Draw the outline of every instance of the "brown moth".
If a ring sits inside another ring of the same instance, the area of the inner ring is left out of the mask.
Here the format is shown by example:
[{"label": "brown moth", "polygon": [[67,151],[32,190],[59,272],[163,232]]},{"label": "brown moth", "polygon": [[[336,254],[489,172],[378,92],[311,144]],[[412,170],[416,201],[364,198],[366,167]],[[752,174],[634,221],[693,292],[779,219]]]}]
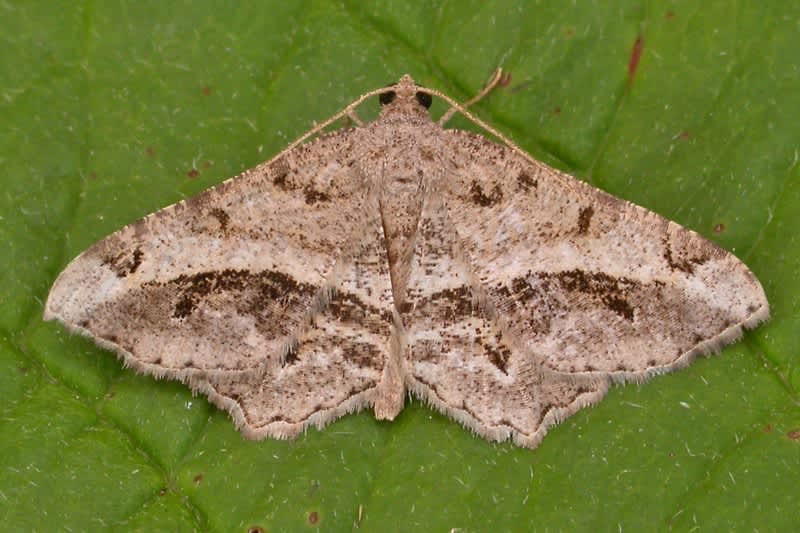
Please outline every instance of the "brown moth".
[{"label": "brown moth", "polygon": [[[769,317],[768,303],[757,279],[736,257],[698,235],[647,210],[596,189],[534,159],[464,108],[442,93],[418,86],[406,75],[397,84],[367,93],[270,160],[196,196],[158,211],[101,240],[72,261],[56,280],[46,304],[45,319],[59,319],[70,330],[93,338],[139,372],[181,380],[229,413],[246,438],[293,438],[311,425],[319,428],[347,413],[371,406],[378,419],[394,419],[402,409],[408,391],[485,438],[534,448],[552,425],[602,398],[612,382],[636,381],[686,366],[698,355],[715,351]],[[454,111],[462,113],[500,142],[469,132],[442,128]],[[364,125],[354,113],[357,105],[377,94],[383,107],[379,118]],[[427,113],[433,95],[453,106],[437,123]],[[357,126],[321,134],[322,129],[347,115]],[[475,101],[502,81],[499,73]]]}]

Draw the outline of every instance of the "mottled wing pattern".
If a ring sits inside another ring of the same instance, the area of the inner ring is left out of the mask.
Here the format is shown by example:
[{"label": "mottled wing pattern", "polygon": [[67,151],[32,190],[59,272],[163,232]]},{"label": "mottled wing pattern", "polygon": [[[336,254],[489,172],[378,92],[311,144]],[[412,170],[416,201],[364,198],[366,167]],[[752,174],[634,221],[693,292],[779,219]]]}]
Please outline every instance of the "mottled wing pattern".
[{"label": "mottled wing pattern", "polygon": [[382,230],[376,209],[369,209],[365,235],[352,256],[337,266],[337,286],[326,298],[312,322],[297,338],[296,343],[287,354],[284,364],[267,367],[265,373],[246,380],[198,380],[193,385],[207,394],[214,403],[231,412],[238,427],[248,439],[268,437],[292,438],[309,426],[321,427],[335,418],[374,403],[389,351],[392,320],[392,301],[391,286]]},{"label": "mottled wing pattern", "polygon": [[640,379],[687,364],[694,356],[717,349],[768,317],[768,306],[761,285],[738,259],[693,232],[644,209],[611,196],[529,158],[513,146],[497,144],[472,133],[443,129],[426,115],[430,97],[406,75],[393,87],[367,94],[308,134],[314,134],[373,94],[381,93],[382,116],[370,125],[320,136],[197,196],[153,214],[101,240],[70,263],[55,282],[45,307],[45,319],[55,318],[122,356],[126,364],[146,373],[183,380],[229,412],[246,437],[292,437],[311,425],[321,426],[343,414],[371,404],[378,419],[392,419],[401,411],[406,388],[486,438],[535,447],[551,425],[604,396],[612,380]]},{"label": "mottled wing pattern", "polygon": [[408,288],[408,301],[402,316],[406,328],[407,356],[407,386],[413,393],[481,435],[492,440],[504,440],[510,437],[519,445],[534,446],[541,440],[549,426],[604,395],[608,385],[607,381],[589,376],[577,377],[556,376],[541,365],[524,344],[511,332],[486,296],[470,262],[463,250],[443,202],[433,195],[426,204],[420,220]]},{"label": "mottled wing pattern", "polygon": [[368,189],[351,165],[358,152],[357,130],[342,130],[319,138],[252,169],[197,196],[157,212],[105,238],[72,261],[56,281],[46,304],[45,319],[58,318],[72,330],[94,337],[98,343],[119,353],[128,365],[150,374],[200,382],[205,378],[221,381],[242,374],[278,371],[290,359],[306,328],[322,309],[329,293],[345,280],[336,277],[346,273],[357,244],[365,238],[364,209]]},{"label": "mottled wing pattern", "polygon": [[535,163],[515,150],[467,132],[446,130],[451,139],[453,175],[446,183],[447,211],[476,275],[498,314],[504,318],[510,335],[518,339],[524,352],[554,371],[572,374],[612,375],[616,380],[639,379],[688,364],[696,354],[710,352],[740,336],[743,327],[753,327],[768,317],[768,303],[757,279],[737,258],[697,234],[640,207],[593,188],[543,164]]}]

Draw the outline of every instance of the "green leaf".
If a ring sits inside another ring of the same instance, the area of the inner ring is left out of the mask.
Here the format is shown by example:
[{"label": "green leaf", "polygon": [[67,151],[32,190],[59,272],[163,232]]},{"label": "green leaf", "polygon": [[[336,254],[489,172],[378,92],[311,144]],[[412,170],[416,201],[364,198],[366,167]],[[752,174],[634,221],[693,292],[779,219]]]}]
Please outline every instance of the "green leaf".
[{"label": "green leaf", "polygon": [[[736,529],[787,530],[796,527],[797,480],[800,475],[800,409],[798,405],[800,331],[800,96],[800,5],[777,1],[674,3],[617,0],[603,3],[525,2],[327,2],[239,4],[132,2],[85,3],[13,2],[0,6],[4,52],[0,64],[0,157],[3,166],[0,211],[0,515],[7,530],[66,529],[268,531],[315,529],[415,530]],[[463,101],[475,93],[498,64],[513,74],[512,84],[476,106],[475,112],[541,159],[700,232],[745,260],[763,283],[774,313],[771,321],[719,355],[643,385],[616,386],[602,403],[561,423],[535,451],[480,440],[455,423],[412,400],[394,423],[377,422],[368,411],[291,441],[244,442],[226,415],[180,384],[134,375],[109,353],[41,318],[43,301],[57,273],[82,249],[123,225],[255,165],[365,91],[393,82],[404,72]],[[639,38],[642,58],[633,70],[630,57]]]}]

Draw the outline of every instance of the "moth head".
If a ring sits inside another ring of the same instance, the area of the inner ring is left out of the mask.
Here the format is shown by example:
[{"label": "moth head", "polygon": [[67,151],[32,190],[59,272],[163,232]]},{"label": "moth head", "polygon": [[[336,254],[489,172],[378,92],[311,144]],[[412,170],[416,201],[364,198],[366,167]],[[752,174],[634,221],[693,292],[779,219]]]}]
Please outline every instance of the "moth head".
[{"label": "moth head", "polygon": [[380,93],[379,98],[383,115],[397,111],[424,113],[426,114],[432,103],[432,98],[431,94],[427,92],[416,84],[410,76],[405,75],[395,84],[387,85],[384,91]]}]

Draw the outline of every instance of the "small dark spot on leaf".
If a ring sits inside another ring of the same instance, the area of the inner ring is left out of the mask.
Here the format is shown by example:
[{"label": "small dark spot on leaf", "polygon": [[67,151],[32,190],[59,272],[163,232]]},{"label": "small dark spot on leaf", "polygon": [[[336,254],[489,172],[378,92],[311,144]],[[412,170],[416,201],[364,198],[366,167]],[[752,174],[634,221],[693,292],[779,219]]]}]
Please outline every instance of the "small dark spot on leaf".
[{"label": "small dark spot on leaf", "polygon": [[510,88],[509,91],[512,93],[516,93],[534,84],[532,80],[528,80],[523,82],[522,82]]},{"label": "small dark spot on leaf", "polygon": [[690,139],[691,138],[691,134],[687,130],[683,130],[678,134],[678,138],[684,140]]},{"label": "small dark spot on leaf", "polygon": [[726,227],[724,223],[717,223],[713,228],[713,232],[717,234],[719,234],[725,231]]},{"label": "small dark spot on leaf", "polygon": [[247,531],[247,533],[264,533],[265,530],[262,527],[258,526],[250,526]]},{"label": "small dark spot on leaf", "polygon": [[638,68],[639,63],[642,55],[643,49],[644,44],[642,35],[639,35],[634,42],[630,55],[628,68],[629,78],[629,83],[632,82]]},{"label": "small dark spot on leaf", "polygon": [[313,511],[309,513],[308,518],[308,523],[312,525],[314,525],[318,524],[319,520],[319,516],[317,512]]},{"label": "small dark spot on leaf", "polygon": [[212,94],[212,88],[207,86],[202,87],[202,91],[203,95],[208,96]]},{"label": "small dark spot on leaf", "polygon": [[197,169],[193,168],[187,172],[187,176],[192,179],[197,177],[199,176],[199,172]]},{"label": "small dark spot on leaf", "polygon": [[497,86],[502,87],[506,87],[510,84],[512,80],[512,76],[511,72],[505,71],[501,74],[501,76],[497,83]]},{"label": "small dark spot on leaf", "polygon": [[676,18],[676,14],[671,10],[669,10],[665,12],[664,17],[667,20],[673,20]]},{"label": "small dark spot on leaf", "polygon": [[154,147],[150,146],[147,146],[145,150],[146,155],[150,157],[152,157],[154,156],[156,152]]},{"label": "small dark spot on leaf", "polygon": [[560,106],[556,106],[553,110],[553,114],[558,115],[560,115],[562,110],[561,110]]},{"label": "small dark spot on leaf", "polygon": [[766,424],[763,429],[765,433],[770,433],[774,430],[774,426],[771,424]]},{"label": "small dark spot on leaf", "polygon": [[800,440],[800,428],[796,429],[794,429],[787,432],[787,437],[792,440]]},{"label": "small dark spot on leaf", "polygon": [[159,491],[159,496],[163,496],[166,495],[167,491],[167,489],[165,488],[161,488]]},{"label": "small dark spot on leaf", "polygon": [[196,485],[200,485],[200,484],[203,479],[203,475],[204,474],[200,473],[196,475],[195,475],[193,479],[193,483]]}]

